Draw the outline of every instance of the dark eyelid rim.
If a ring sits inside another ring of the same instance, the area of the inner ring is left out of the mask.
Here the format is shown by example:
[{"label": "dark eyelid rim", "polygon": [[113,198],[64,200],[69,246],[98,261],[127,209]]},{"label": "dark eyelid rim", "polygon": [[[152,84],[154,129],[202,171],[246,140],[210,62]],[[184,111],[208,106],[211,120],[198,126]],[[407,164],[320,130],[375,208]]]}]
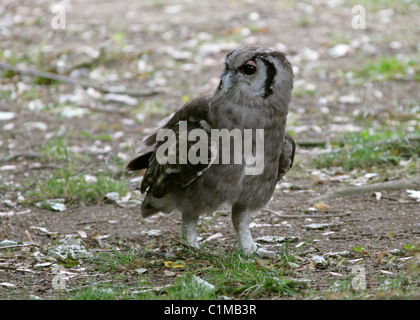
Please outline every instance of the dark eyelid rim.
[{"label": "dark eyelid rim", "polygon": [[[257,69],[258,69],[256,64],[255,62],[250,60],[251,61],[249,61],[241,66],[240,68],[241,72],[245,73],[246,75],[250,75],[254,74]],[[248,66],[249,68],[249,66],[253,67],[253,72],[249,74],[245,71]]]}]

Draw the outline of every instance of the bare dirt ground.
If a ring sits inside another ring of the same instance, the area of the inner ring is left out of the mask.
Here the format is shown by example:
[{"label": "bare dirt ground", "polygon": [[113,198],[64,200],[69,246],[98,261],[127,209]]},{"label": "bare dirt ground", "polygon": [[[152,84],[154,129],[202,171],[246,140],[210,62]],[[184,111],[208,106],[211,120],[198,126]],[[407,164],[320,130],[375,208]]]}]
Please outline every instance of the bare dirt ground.
[{"label": "bare dirt ground", "polygon": [[[66,198],[67,209],[63,212],[41,209],[34,205],[42,196],[39,184],[49,179],[55,170],[68,166],[70,160],[56,156],[57,147],[46,148],[57,137],[63,138],[71,158],[79,156],[73,175],[97,176],[108,172],[113,179],[125,182],[136,200],[136,174],[124,173],[123,166],[134,153],[135,146],[165,116],[176,110],[189,99],[204,94],[211,94],[216,87],[226,53],[239,45],[248,44],[274,47],[288,53],[295,68],[295,94],[291,105],[288,130],[293,131],[296,141],[324,141],[327,145],[347,131],[358,131],[369,120],[372,128],[404,121],[418,133],[418,119],[411,112],[420,100],[418,81],[409,78],[381,81],[346,81],[365,61],[387,55],[419,56],[418,1],[409,10],[385,1],[382,7],[368,8],[367,30],[351,29],[353,1],[317,1],[312,4],[296,1],[212,1],[206,2],[180,1],[79,1],[63,2],[66,12],[66,29],[54,30],[50,24],[55,15],[50,9],[51,1],[33,1],[7,1],[0,5],[0,62],[12,63],[19,69],[41,70],[70,75],[75,79],[122,87],[120,91],[137,90],[153,90],[153,95],[124,95],[123,103],[96,90],[64,83],[36,84],[33,76],[3,74],[1,80],[0,111],[14,113],[9,120],[0,120],[0,241],[10,240],[12,248],[0,248],[0,299],[59,298],[67,295],[52,288],[53,263],[45,258],[47,250],[67,235],[79,235],[86,247],[94,252],[107,251],[109,247],[151,249],[151,260],[182,249],[179,244],[180,214],[160,215],[144,220],[139,216],[139,206],[123,207],[99,197],[93,201]],[[300,243],[311,240],[298,254],[297,265],[290,266],[294,277],[309,279],[309,285],[300,296],[270,296],[270,298],[343,298],[361,293],[351,285],[355,265],[364,268],[368,292],[362,298],[420,298],[418,275],[407,280],[408,271],[417,258],[415,248],[420,238],[420,203],[404,189],[363,193],[319,202],[316,197],[344,186],[410,178],[401,165],[349,170],[337,167],[318,169],[311,163],[325,148],[299,145],[295,166],[279,184],[268,207],[254,218],[252,232],[256,239],[265,236],[290,237],[292,249]],[[204,245],[230,250],[236,243],[229,213],[219,213],[202,219],[199,231],[204,240],[215,234],[221,234]],[[67,289],[71,290],[95,282],[115,280],[115,274],[98,271],[96,263],[85,261],[68,268]],[[165,286],[174,281],[174,276],[163,275],[164,266],[149,269],[148,277],[155,286]],[[333,57],[327,50],[342,42],[350,45],[342,57]],[[284,249],[284,242],[278,239],[272,243],[259,243],[277,250]],[[136,282],[136,273],[123,279],[125,283]],[[342,96],[358,99],[346,103]],[[340,290],[337,286],[346,284],[350,287]]]}]

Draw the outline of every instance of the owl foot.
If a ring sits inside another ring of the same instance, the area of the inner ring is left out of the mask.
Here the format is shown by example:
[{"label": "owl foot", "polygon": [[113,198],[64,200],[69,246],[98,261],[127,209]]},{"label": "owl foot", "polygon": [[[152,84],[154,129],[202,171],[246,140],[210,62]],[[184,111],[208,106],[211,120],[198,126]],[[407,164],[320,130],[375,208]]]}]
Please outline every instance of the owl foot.
[{"label": "owl foot", "polygon": [[272,258],[276,257],[277,253],[275,251],[271,251],[265,250],[260,248],[260,249],[257,250],[256,253],[259,257],[264,258]]}]

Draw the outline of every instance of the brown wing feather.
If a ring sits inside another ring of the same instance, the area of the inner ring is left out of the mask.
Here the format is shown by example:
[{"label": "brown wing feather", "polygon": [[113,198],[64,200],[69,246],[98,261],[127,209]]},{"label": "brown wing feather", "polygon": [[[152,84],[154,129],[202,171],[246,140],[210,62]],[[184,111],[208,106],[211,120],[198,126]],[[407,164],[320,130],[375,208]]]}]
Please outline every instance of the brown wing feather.
[{"label": "brown wing feather", "polygon": [[[135,158],[131,160],[127,166],[127,170],[137,170],[146,169],[141,188],[142,194],[146,191],[151,192],[154,197],[159,198],[164,196],[170,192],[186,186],[196,179],[209,167],[211,154],[210,145],[210,138],[208,149],[209,162],[205,163],[192,164],[188,162],[185,164],[179,164],[179,155],[177,151],[176,160],[175,164],[160,164],[157,160],[157,149],[166,141],[157,141],[157,132],[145,139],[139,149],[141,151]],[[179,142],[179,121],[186,121],[188,130],[187,134],[194,129],[201,128],[200,121],[208,121],[207,117],[209,106],[210,97],[203,97],[192,100],[175,113],[173,117],[166,123],[163,128],[173,130],[176,136],[176,150],[178,151]],[[197,142],[195,141],[187,141],[187,152]]]},{"label": "brown wing feather", "polygon": [[296,144],[294,140],[290,135],[290,134],[286,132],[283,147],[283,151],[280,157],[279,162],[278,177],[278,181],[282,179],[283,176],[289,171],[293,164],[296,146]]}]

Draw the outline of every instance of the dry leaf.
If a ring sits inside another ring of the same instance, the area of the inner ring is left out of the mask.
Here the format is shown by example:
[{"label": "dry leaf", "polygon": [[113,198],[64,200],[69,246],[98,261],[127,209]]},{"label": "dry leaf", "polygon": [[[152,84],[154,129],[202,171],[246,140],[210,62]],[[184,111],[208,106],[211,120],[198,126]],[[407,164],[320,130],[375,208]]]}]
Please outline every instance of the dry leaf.
[{"label": "dry leaf", "polygon": [[165,268],[166,267],[172,267],[173,263],[173,261],[164,261]]},{"label": "dry leaf", "polygon": [[389,260],[388,260],[386,264],[389,265],[397,258],[395,256],[391,256]]},{"label": "dry leaf", "polygon": [[185,263],[182,261],[164,261],[164,263],[165,267],[172,268],[181,268],[185,267]]},{"label": "dry leaf", "polygon": [[166,276],[172,277],[176,276],[176,273],[172,271],[166,270],[164,270],[163,274]]},{"label": "dry leaf", "polygon": [[376,263],[379,264],[381,263],[384,258],[388,253],[383,251],[382,252],[381,251],[379,255],[378,255]]},{"label": "dry leaf", "polygon": [[16,113],[14,112],[5,112],[1,111],[0,114],[0,120],[4,120],[5,121],[14,119],[16,117]]},{"label": "dry leaf", "polygon": [[302,225],[302,227],[309,229],[323,229],[334,225],[331,223],[312,223],[314,224]]},{"label": "dry leaf", "polygon": [[86,239],[87,237],[87,235],[85,231],[81,230],[77,230],[76,232],[80,235],[81,238]]},{"label": "dry leaf", "polygon": [[2,282],[1,284],[0,282],[0,286],[11,288],[16,287],[14,284],[7,282]]},{"label": "dry leaf", "polygon": [[89,239],[96,240],[101,240],[106,239],[110,237],[110,235],[100,235],[98,234],[94,236],[89,237],[91,238]]},{"label": "dry leaf", "polygon": [[406,192],[410,194],[407,196],[414,198],[418,201],[420,200],[420,191],[412,190],[407,189]]},{"label": "dry leaf", "polygon": [[57,236],[58,234],[58,232],[54,232],[50,231],[44,227],[30,226],[31,229],[39,230],[39,231],[44,233],[50,236]]},{"label": "dry leaf", "polygon": [[316,209],[321,210],[326,210],[330,209],[330,206],[323,203],[324,202],[318,202],[320,203],[315,203],[314,206]]},{"label": "dry leaf", "polygon": [[138,274],[142,274],[147,272],[148,270],[145,268],[140,268],[135,270]]}]

